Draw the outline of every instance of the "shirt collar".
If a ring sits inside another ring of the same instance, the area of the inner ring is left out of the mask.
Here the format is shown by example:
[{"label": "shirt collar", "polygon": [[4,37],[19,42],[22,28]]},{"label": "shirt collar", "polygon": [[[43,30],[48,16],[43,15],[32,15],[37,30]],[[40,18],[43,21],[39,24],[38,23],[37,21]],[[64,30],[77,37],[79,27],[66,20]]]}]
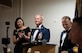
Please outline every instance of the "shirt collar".
[{"label": "shirt collar", "polygon": [[39,27],[36,28],[41,29],[42,24],[40,24]]}]

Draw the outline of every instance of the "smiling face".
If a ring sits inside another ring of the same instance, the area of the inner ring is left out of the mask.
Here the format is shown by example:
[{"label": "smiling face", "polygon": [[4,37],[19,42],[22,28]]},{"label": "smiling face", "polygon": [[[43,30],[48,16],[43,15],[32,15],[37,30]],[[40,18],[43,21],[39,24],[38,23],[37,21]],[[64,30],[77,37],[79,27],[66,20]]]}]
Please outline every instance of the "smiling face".
[{"label": "smiling face", "polygon": [[20,18],[17,22],[18,29],[19,28],[21,28],[23,26],[23,22]]},{"label": "smiling face", "polygon": [[41,23],[42,25],[42,22],[43,20],[41,15],[36,15],[35,18],[35,23],[38,27]]},{"label": "smiling face", "polygon": [[78,23],[73,22],[71,30],[69,34],[72,42],[76,44],[80,44],[78,45],[82,47],[82,27],[77,24]]},{"label": "smiling face", "polygon": [[62,19],[62,25],[65,30],[67,30],[71,27],[71,23],[69,19]]}]

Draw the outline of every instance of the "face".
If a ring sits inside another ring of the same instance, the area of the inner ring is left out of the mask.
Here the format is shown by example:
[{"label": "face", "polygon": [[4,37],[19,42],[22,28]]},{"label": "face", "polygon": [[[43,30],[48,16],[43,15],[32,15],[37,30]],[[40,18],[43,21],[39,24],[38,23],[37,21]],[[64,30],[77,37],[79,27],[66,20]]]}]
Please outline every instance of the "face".
[{"label": "face", "polygon": [[35,18],[35,23],[38,27],[41,23],[42,24],[43,19],[42,19],[41,15],[36,15]]},{"label": "face", "polygon": [[65,30],[67,30],[71,27],[71,23],[69,19],[64,20],[66,19],[62,19],[62,26],[63,26]]},{"label": "face", "polygon": [[76,24],[78,23],[73,23],[72,26],[71,30],[69,34],[72,42],[76,44],[79,44],[82,48],[82,33],[81,28]]},{"label": "face", "polygon": [[23,22],[20,18],[17,22],[17,25],[20,29],[23,25]]}]

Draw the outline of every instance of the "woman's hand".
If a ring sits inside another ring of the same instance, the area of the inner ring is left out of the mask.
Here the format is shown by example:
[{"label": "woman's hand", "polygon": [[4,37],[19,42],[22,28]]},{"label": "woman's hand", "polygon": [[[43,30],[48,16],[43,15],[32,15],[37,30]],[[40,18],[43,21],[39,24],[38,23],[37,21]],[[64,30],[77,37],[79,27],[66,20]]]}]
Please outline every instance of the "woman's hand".
[{"label": "woman's hand", "polygon": [[31,32],[26,33],[29,35],[24,35],[24,38],[28,40],[30,39],[31,33]]},{"label": "woman's hand", "polygon": [[22,38],[24,34],[21,32],[18,33],[20,39],[21,38]]}]

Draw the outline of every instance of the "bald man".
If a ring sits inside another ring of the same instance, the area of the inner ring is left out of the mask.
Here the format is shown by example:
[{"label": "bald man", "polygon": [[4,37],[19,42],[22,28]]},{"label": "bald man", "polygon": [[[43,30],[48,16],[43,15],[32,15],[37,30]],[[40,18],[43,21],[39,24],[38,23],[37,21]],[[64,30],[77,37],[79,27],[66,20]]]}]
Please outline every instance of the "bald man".
[{"label": "bald man", "polygon": [[32,29],[32,35],[31,33],[32,37],[32,41],[38,41],[40,38],[42,42],[43,41],[49,42],[50,38],[50,30],[48,28],[44,27],[42,23],[43,21],[43,16],[39,14],[37,14],[36,16],[35,14],[35,19],[36,29]]},{"label": "bald man", "polygon": [[62,18],[62,25],[64,29],[64,31],[62,31],[60,38],[60,44],[59,49],[59,53],[65,53],[63,52],[72,53],[72,47],[76,45],[74,44],[73,44],[69,38],[69,33],[71,29],[72,24],[71,21],[70,17],[69,16],[65,16],[63,17]]}]

